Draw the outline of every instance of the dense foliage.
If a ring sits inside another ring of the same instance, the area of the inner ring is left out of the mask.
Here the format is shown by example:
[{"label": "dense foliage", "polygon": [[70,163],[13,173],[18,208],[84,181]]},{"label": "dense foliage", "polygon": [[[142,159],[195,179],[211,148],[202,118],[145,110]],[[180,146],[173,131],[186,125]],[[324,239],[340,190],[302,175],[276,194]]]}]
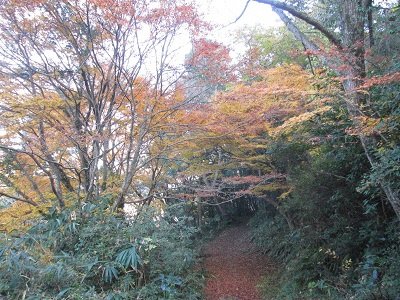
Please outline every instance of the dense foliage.
[{"label": "dense foliage", "polygon": [[39,221],[21,236],[2,236],[0,242],[0,271],[0,294],[17,299],[62,299],[66,297],[76,299],[201,299],[200,288],[202,281],[201,274],[193,272],[197,254],[193,245],[197,230],[193,225],[192,219],[185,212],[184,206],[179,204],[171,206],[161,213],[155,209],[148,208],[135,219],[129,219],[107,212],[105,204],[100,202],[98,205],[86,204],[80,215],[70,209],[59,212],[53,208],[45,219]]},{"label": "dense foliage", "polygon": [[[289,198],[285,200],[284,207],[293,220],[294,227],[291,231],[280,214],[274,213],[267,207],[264,212],[260,211],[252,221],[254,229],[254,241],[267,253],[282,263],[284,267],[280,280],[281,287],[277,298],[287,299],[301,294],[306,299],[310,298],[345,299],[349,298],[362,299],[395,299],[400,289],[398,257],[400,242],[398,231],[399,222],[386,202],[382,200],[369,178],[368,163],[356,138],[344,134],[346,122],[339,123],[338,113],[323,117],[323,127],[312,125],[319,133],[324,132],[330,138],[316,147],[311,147],[300,163],[288,165],[292,190]],[[280,152],[271,155],[281,156]],[[290,147],[290,143],[285,146]]]}]

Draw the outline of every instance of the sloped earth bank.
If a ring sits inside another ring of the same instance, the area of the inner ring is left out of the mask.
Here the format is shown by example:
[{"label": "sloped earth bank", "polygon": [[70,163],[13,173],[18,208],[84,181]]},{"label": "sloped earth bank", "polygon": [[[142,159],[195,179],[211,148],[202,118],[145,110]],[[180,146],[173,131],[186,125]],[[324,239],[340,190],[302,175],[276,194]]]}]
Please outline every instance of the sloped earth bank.
[{"label": "sloped earth bank", "polygon": [[244,224],[228,228],[221,233],[205,247],[204,254],[205,259],[204,266],[207,272],[207,277],[205,289],[205,296],[206,300],[261,300],[262,298],[257,286],[264,276],[275,271],[275,266],[266,256],[259,252],[255,246],[251,243],[250,232],[250,228]]}]

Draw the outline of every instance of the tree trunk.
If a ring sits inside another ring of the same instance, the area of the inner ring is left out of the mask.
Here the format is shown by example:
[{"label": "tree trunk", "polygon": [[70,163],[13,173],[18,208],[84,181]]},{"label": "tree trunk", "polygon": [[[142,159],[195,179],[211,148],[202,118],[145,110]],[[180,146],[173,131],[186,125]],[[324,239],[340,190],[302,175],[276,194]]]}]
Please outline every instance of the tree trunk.
[{"label": "tree trunk", "polygon": [[197,225],[200,231],[201,231],[202,225],[202,215],[203,213],[202,208],[203,204],[201,202],[201,198],[197,196],[195,198],[195,203],[197,203]]},{"label": "tree trunk", "polygon": [[[128,157],[127,168],[126,172],[127,172],[119,194],[113,204],[112,209],[113,211],[119,208],[122,209],[124,205],[124,200],[127,193],[131,185],[133,178],[136,173],[139,162],[141,149],[144,142],[144,139],[147,132],[147,124],[142,124],[139,130],[138,136],[136,142],[135,149],[132,158]],[[128,151],[130,151],[133,146],[133,139],[132,140]],[[133,137],[133,132],[130,132],[130,135]]]}]

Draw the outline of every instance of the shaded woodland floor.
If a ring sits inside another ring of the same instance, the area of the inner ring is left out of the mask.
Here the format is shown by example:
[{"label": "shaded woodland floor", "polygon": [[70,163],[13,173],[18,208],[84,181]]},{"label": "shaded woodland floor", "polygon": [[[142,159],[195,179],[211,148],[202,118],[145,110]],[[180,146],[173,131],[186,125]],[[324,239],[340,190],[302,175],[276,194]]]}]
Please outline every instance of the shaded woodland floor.
[{"label": "shaded woodland floor", "polygon": [[205,288],[205,296],[206,300],[258,300],[262,299],[260,293],[257,289],[257,284],[259,284],[263,277],[276,270],[275,265],[264,255],[260,253],[252,243],[250,237],[250,228],[244,224],[230,227],[221,232],[215,239],[208,243],[204,251],[205,260],[204,265],[208,275]]}]

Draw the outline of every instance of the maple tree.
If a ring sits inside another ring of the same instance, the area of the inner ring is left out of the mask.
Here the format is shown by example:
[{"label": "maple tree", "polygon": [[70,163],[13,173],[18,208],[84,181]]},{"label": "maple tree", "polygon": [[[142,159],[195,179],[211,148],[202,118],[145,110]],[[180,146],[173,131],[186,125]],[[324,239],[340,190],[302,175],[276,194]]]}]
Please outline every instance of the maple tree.
[{"label": "maple tree", "polygon": [[232,72],[230,71],[231,67],[230,65],[231,59],[228,48],[220,43],[202,38],[194,41],[192,53],[191,53],[186,62],[187,66],[190,68],[196,69],[198,73],[199,78],[214,84],[225,84],[233,81],[234,79]]},{"label": "maple tree", "polygon": [[317,80],[297,65],[284,65],[273,69],[257,71],[259,80],[250,84],[238,83],[225,92],[218,93],[210,103],[201,105],[189,112],[187,118],[194,124],[198,124],[192,134],[194,140],[185,142],[181,151],[186,166],[180,173],[179,180],[184,182],[181,190],[199,206],[203,202],[216,207],[223,218],[227,215],[226,207],[239,205],[243,198],[250,208],[253,204],[253,199],[265,201],[274,206],[288,221],[291,227],[291,220],[281,208],[280,200],[287,196],[290,188],[286,181],[285,170],[274,164],[270,157],[265,154],[268,148],[283,136],[289,136],[303,124],[308,122],[330,110],[329,99],[324,97],[326,90],[315,88]]},{"label": "maple tree", "polygon": [[[2,56],[0,71],[2,83],[1,125],[5,133],[0,144],[3,158],[18,157],[24,161],[16,172],[31,184],[21,188],[11,181],[11,177],[1,182],[7,187],[2,193],[23,195],[24,201],[33,204],[43,198],[45,177],[51,193],[56,197],[60,207],[65,207],[65,193],[75,193],[79,201],[92,202],[101,195],[114,193],[114,208],[123,206],[125,197],[137,188],[133,182],[136,175],[160,157],[160,152],[165,151],[169,146],[159,147],[158,151],[150,151],[156,140],[167,140],[162,135],[172,135],[177,127],[173,118],[190,99],[180,97],[175,89],[184,69],[173,61],[177,46],[172,42],[189,32],[198,34],[208,26],[202,21],[193,6],[185,1],[108,1],[92,0],[88,1],[10,1],[2,3],[0,9],[1,18]],[[33,189],[37,193],[28,195],[27,189]]]},{"label": "maple tree", "polygon": [[216,91],[223,90],[226,84],[235,80],[234,71],[234,67],[232,64],[232,60],[229,49],[224,45],[216,41],[211,40],[209,39],[201,38],[193,41],[191,52],[186,56],[185,63],[186,72],[183,78],[183,85],[186,97],[193,99],[196,104],[209,102]]}]

